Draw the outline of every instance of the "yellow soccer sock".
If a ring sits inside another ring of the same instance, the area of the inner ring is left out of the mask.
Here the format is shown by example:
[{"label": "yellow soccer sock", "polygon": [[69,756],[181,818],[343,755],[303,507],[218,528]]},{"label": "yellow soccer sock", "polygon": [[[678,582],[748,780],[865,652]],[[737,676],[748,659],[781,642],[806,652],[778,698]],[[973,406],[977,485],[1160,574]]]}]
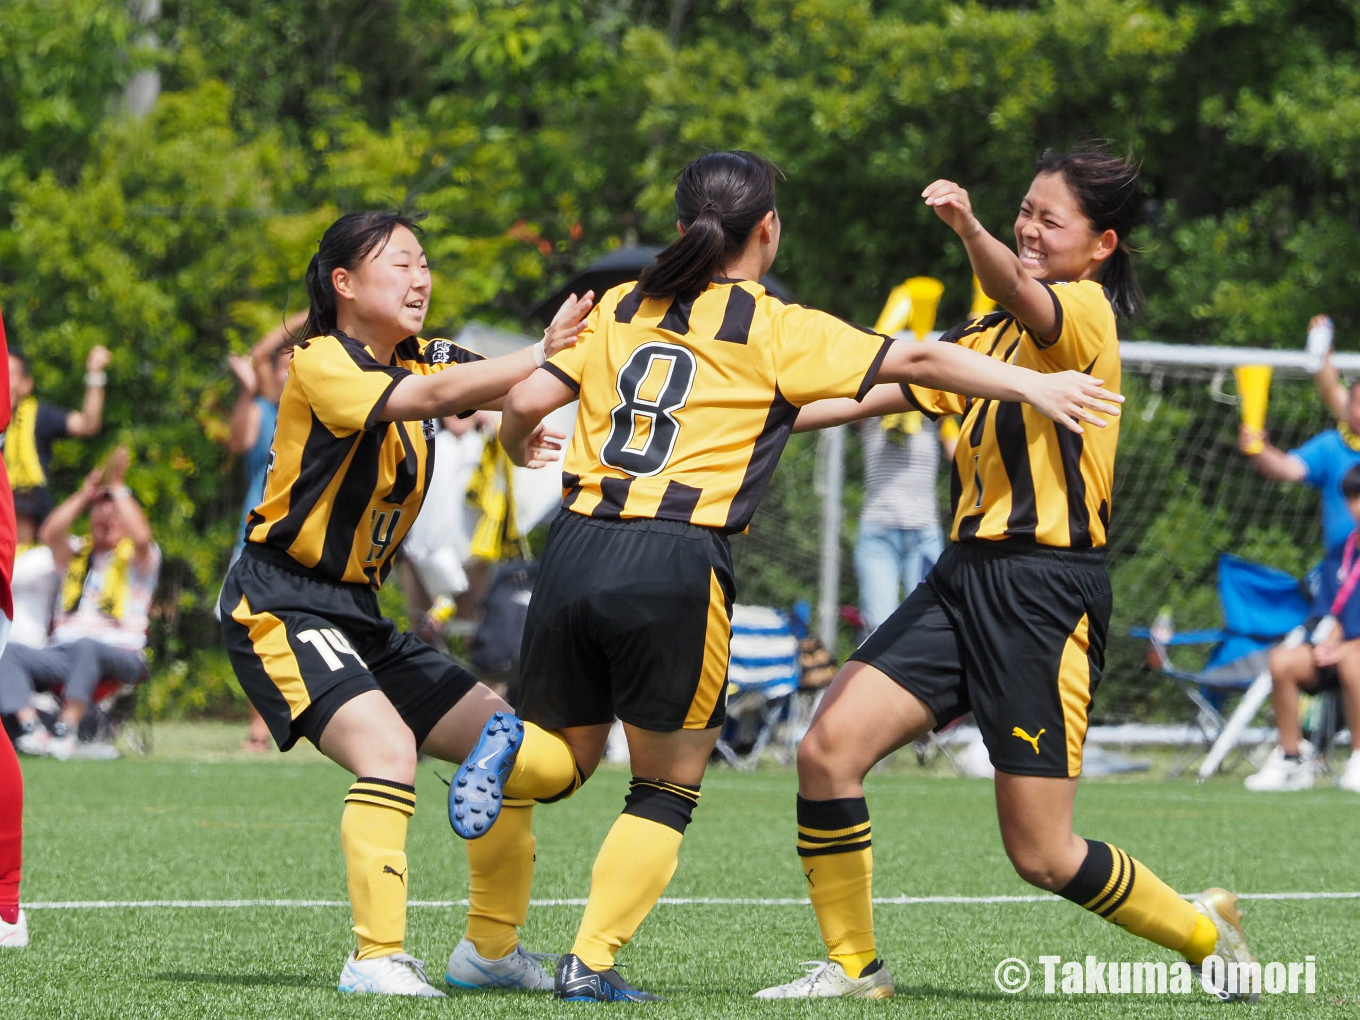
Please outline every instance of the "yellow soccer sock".
[{"label": "yellow soccer sock", "polygon": [[548,803],[569,797],[583,782],[570,746],[558,733],[544,729],[530,722],[524,722],[523,740],[510,776],[504,786],[505,797],[535,800]]},{"label": "yellow soccer sock", "polygon": [[534,801],[507,801],[503,802],[498,821],[483,837],[464,842],[469,865],[469,904],[466,937],[482,957],[489,960],[500,959],[513,953],[519,942],[518,930],[526,921],[534,870],[536,842],[531,830]]},{"label": "yellow soccer sock", "polygon": [[404,849],[409,818],[415,809],[415,787],[378,778],[360,778],[349,788],[341,823],[341,841],[346,863],[348,886],[358,944],[357,960],[393,955],[402,951],[406,920],[408,866]]},{"label": "yellow soccer sock", "polygon": [[1186,955],[1197,964],[1208,952],[1196,958],[1190,955],[1199,946],[1202,915],[1144,865],[1118,848],[1102,842],[1086,840],[1088,852],[1078,872],[1058,894],[1120,926],[1132,934]]},{"label": "yellow soccer sock", "polygon": [[590,892],[578,934],[571,951],[593,970],[602,971],[613,968],[617,952],[630,941],[643,920],[660,898],[676,868],[681,841],[699,795],[699,788],[657,780],[633,780],[624,810],[611,829],[594,863]]},{"label": "yellow soccer sock", "polygon": [[872,873],[871,826],[865,798],[846,798],[816,801],[797,797],[798,842],[797,850],[818,924],[831,960],[841,965],[849,977],[856,978],[877,958],[872,920]]}]

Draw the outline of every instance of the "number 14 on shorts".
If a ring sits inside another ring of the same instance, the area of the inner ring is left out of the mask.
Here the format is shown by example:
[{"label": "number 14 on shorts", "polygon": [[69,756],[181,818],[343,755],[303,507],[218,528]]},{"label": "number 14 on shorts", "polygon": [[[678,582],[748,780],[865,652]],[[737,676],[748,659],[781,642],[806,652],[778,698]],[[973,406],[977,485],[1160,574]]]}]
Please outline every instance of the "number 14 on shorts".
[{"label": "number 14 on shorts", "polygon": [[339,671],[344,665],[340,655],[350,656],[364,669],[368,668],[365,662],[352,647],[344,634],[334,627],[323,629],[311,629],[300,632],[296,636],[297,640],[311,645],[316,651],[331,671]]}]

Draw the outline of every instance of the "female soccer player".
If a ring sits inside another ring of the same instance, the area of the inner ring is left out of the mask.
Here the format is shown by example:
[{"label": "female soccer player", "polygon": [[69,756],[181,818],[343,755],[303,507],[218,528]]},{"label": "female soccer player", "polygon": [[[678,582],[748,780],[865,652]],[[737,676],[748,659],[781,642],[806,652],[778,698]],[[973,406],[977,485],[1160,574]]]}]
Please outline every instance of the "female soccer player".
[{"label": "female soccer player", "polygon": [[[570,300],[535,348],[487,361],[444,340],[419,339],[432,291],[430,272],[410,218],[366,211],[343,216],[327,229],[306,273],[311,308],[281,396],[263,499],[248,517],[245,551],[227,576],[220,602],[225,641],[238,678],[282,751],[304,737],[357,777],[347,796],[340,829],[358,947],[345,964],[338,987],[343,991],[438,997],[418,961],[403,952],[408,876],[404,847],[408,817],[414,812],[416,751],[454,762],[462,760],[490,715],[507,706],[472,676],[380,615],[376,593],[421,506],[433,460],[433,418],[495,406],[511,386],[575,340],[593,295]],[[515,929],[524,917],[506,913],[505,898],[525,902],[532,871],[532,835],[506,830],[528,850],[528,867],[493,840],[468,846],[472,900],[468,935],[451,957],[446,980],[455,987],[552,987],[540,963],[520,949]],[[570,757],[564,743],[546,738],[519,751],[533,760]],[[553,460],[558,443],[540,429],[529,442],[531,463]],[[523,796],[558,793],[529,786]]]},{"label": "female soccer player", "polygon": [[[858,408],[843,400],[812,406],[799,415],[800,430],[894,409],[965,415],[953,470],[953,541],[928,577],[840,670],[798,752],[797,851],[830,960],[789,984],[763,990],[758,997],[889,997],[894,985],[876,950],[872,925],[870,821],[862,783],[870,767],[894,750],[972,710],[996,769],[995,792],[1003,844],[1019,875],[1199,964],[1210,953],[1250,960],[1233,895],[1213,888],[1190,905],[1124,850],[1073,834],[1072,814],[1091,697],[1101,677],[1111,606],[1111,589],[1104,562],[1118,425],[1082,435],[1053,427],[1029,408],[1004,400],[966,400],[933,386],[881,387]],[[1043,155],[1015,223],[1015,252],[988,233],[973,215],[966,190],[947,180],[933,182],[922,195],[963,241],[974,271],[999,310],[956,326],[941,339],[1041,373],[1077,369],[1121,385],[1116,315],[1133,315],[1140,299],[1126,241],[1137,207],[1137,166],[1097,151]]]},{"label": "female soccer player", "polygon": [[[565,506],[553,525],[529,610],[520,677],[526,747],[546,729],[562,734],[584,776],[597,766],[613,717],[625,723],[634,778],[624,808],[596,858],[588,904],[572,951],[558,963],[555,993],[565,999],[647,999],[613,970],[616,954],[655,904],[676,867],[679,844],[699,795],[699,783],[723,720],[731,609],[736,595],[727,536],[746,529],[802,404],[833,396],[862,397],[876,379],[952,388],[1003,400],[1024,400],[1074,429],[1117,411],[1117,397],[1080,372],[1046,376],[946,344],[898,343],[815,310],[774,300],[757,282],[773,263],[780,239],[773,166],[748,152],[701,156],[679,175],[676,197],[680,236],[635,283],[611,289],[591,315],[581,345],[555,357],[507,397],[500,438],[514,459],[523,461],[542,416],[580,396],[579,418],[564,473]],[[492,785],[475,763],[512,742],[519,720],[501,720],[455,778],[455,822],[460,780]]]}]

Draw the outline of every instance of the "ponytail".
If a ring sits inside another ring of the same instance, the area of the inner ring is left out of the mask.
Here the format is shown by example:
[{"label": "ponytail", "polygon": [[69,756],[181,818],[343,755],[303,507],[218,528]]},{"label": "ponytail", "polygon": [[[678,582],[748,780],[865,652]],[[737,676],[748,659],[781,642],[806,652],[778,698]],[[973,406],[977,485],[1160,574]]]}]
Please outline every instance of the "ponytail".
[{"label": "ponytail", "polygon": [[657,256],[656,261],[640,274],[639,286],[646,297],[680,296],[689,298],[701,292],[726,263],[740,253],[760,219],[775,208],[775,180],[783,174],[775,165],[752,153],[739,151],[706,154],[687,165],[677,177],[676,198],[677,218],[684,232]]},{"label": "ponytail", "polygon": [[1135,317],[1145,302],[1145,298],[1137,281],[1129,249],[1121,239],[1116,249],[1106,260],[1099,276],[1099,281],[1109,294],[1111,303],[1117,315],[1129,318]]},{"label": "ponytail", "polygon": [[335,268],[353,269],[373,252],[384,247],[397,225],[405,226],[414,233],[419,233],[418,217],[397,212],[366,211],[343,215],[328,227],[308,265],[305,281],[309,302],[308,316],[301,329],[290,336],[290,344],[333,332],[337,325],[337,305],[332,276]]}]

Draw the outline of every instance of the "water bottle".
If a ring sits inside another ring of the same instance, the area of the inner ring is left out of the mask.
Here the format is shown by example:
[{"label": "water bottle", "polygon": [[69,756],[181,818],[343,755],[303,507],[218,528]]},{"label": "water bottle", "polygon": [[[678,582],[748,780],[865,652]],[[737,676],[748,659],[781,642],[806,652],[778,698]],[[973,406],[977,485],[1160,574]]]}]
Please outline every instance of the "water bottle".
[{"label": "water bottle", "polygon": [[1308,358],[1308,372],[1315,373],[1320,370],[1326,357],[1333,347],[1334,329],[1332,320],[1324,315],[1319,323],[1311,328],[1307,334],[1306,351]]},{"label": "water bottle", "polygon": [[1166,649],[1174,633],[1173,620],[1170,606],[1162,606],[1159,610],[1150,629],[1151,643],[1148,651],[1147,660],[1149,665],[1154,668],[1160,668],[1165,665],[1168,657]]}]

